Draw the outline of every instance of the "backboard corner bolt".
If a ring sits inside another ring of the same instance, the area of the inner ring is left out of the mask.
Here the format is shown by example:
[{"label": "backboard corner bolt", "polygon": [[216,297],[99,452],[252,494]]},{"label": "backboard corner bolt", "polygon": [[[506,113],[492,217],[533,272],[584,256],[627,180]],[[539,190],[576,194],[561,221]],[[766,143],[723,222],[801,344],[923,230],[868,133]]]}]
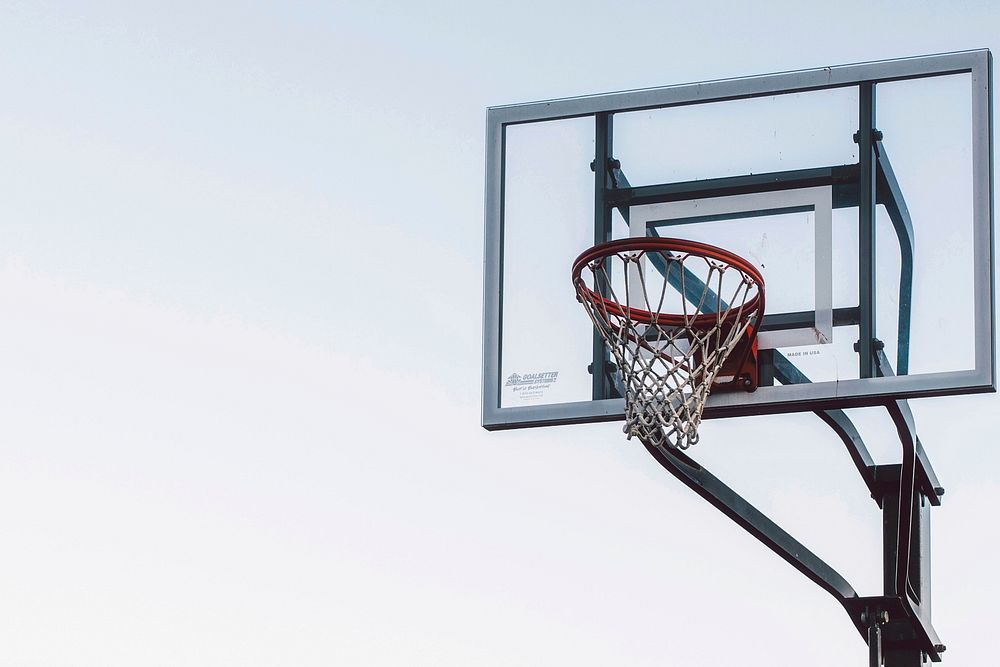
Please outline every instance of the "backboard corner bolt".
[{"label": "backboard corner bolt", "polygon": [[935,643],[934,648],[936,652],[941,653],[945,652],[947,647],[945,645],[941,644],[936,644]]},{"label": "backboard corner bolt", "polygon": [[590,163],[590,170],[593,172],[597,171],[596,170],[596,160],[592,160]]},{"label": "backboard corner bolt", "polygon": [[621,164],[620,160],[613,158],[608,158],[608,165],[610,169],[621,169]]},{"label": "backboard corner bolt", "polygon": [[943,496],[945,493],[945,488],[943,487],[934,487],[934,492],[939,496]]}]

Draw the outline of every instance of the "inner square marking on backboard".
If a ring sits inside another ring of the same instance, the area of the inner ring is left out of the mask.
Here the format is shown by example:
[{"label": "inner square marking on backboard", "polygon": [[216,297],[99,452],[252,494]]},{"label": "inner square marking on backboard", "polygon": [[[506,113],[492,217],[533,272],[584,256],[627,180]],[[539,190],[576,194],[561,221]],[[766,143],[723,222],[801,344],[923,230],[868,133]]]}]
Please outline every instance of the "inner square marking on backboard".
[{"label": "inner square marking on backboard", "polygon": [[[665,223],[677,226],[712,219],[724,219],[728,216],[745,218],[811,210],[814,214],[814,247],[815,257],[814,303],[815,315],[814,326],[784,330],[762,331],[758,334],[758,348],[769,349],[807,345],[828,344],[833,342],[833,277],[832,188],[828,186],[817,187],[638,205],[629,208],[630,237],[646,237],[651,227]],[[639,285],[639,280],[633,280],[632,284]]]}]

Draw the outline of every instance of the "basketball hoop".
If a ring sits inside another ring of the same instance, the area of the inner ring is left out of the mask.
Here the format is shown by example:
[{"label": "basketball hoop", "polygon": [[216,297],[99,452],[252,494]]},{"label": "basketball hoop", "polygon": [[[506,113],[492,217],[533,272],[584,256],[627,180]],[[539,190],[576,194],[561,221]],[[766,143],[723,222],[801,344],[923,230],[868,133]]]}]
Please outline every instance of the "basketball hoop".
[{"label": "basketball hoop", "polygon": [[[698,441],[698,430],[706,399],[711,390],[742,389],[751,391],[757,388],[756,335],[764,313],[764,280],[753,264],[729,251],[702,243],[671,238],[643,237],[618,240],[597,245],[580,255],[573,264],[572,278],[576,293],[611,352],[619,370],[624,391],[626,422],[624,429],[629,438],[636,437],[654,446],[685,449]],[[657,271],[646,270],[650,263]]]}]

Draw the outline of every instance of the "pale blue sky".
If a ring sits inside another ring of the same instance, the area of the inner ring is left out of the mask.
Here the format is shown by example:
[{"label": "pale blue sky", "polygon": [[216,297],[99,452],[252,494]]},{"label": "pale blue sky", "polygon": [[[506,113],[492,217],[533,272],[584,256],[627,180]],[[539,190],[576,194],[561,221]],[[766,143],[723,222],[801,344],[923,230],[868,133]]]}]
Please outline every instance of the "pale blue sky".
[{"label": "pale blue sky", "polygon": [[[970,48],[1000,49],[1000,11],[994,3],[564,3],[537,1],[502,3],[114,3],[7,3],[0,10],[0,315],[0,663],[15,665],[864,665],[865,646],[833,600],[673,480],[615,424],[487,434],[479,425],[484,110],[490,105]],[[706,424],[697,456],[846,574],[861,592],[879,592],[879,517],[836,438],[816,418],[800,415]],[[934,517],[935,620],[950,666],[989,664],[1000,586],[977,576],[1000,545],[995,513],[1000,457],[994,447],[998,399],[991,394],[915,404],[918,428],[949,494]],[[864,413],[863,427],[879,433],[876,415]],[[818,510],[830,524],[818,530],[812,519]]]}]

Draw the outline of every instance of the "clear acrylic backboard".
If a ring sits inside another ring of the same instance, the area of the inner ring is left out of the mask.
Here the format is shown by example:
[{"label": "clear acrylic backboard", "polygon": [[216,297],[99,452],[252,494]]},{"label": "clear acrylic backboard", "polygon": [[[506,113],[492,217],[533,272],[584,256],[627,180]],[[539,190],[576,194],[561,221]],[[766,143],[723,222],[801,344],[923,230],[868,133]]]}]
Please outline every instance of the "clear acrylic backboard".
[{"label": "clear acrylic backboard", "polygon": [[767,306],[759,337],[761,382],[757,390],[712,393],[704,418],[878,405],[890,400],[995,390],[991,82],[990,52],[971,51],[492,108],[488,110],[484,298],[483,426],[490,429],[622,419],[625,406],[615,390],[614,369],[574,291],[569,270],[576,256],[598,242],[637,236],[669,236],[710,243],[750,260],[766,280]]}]

